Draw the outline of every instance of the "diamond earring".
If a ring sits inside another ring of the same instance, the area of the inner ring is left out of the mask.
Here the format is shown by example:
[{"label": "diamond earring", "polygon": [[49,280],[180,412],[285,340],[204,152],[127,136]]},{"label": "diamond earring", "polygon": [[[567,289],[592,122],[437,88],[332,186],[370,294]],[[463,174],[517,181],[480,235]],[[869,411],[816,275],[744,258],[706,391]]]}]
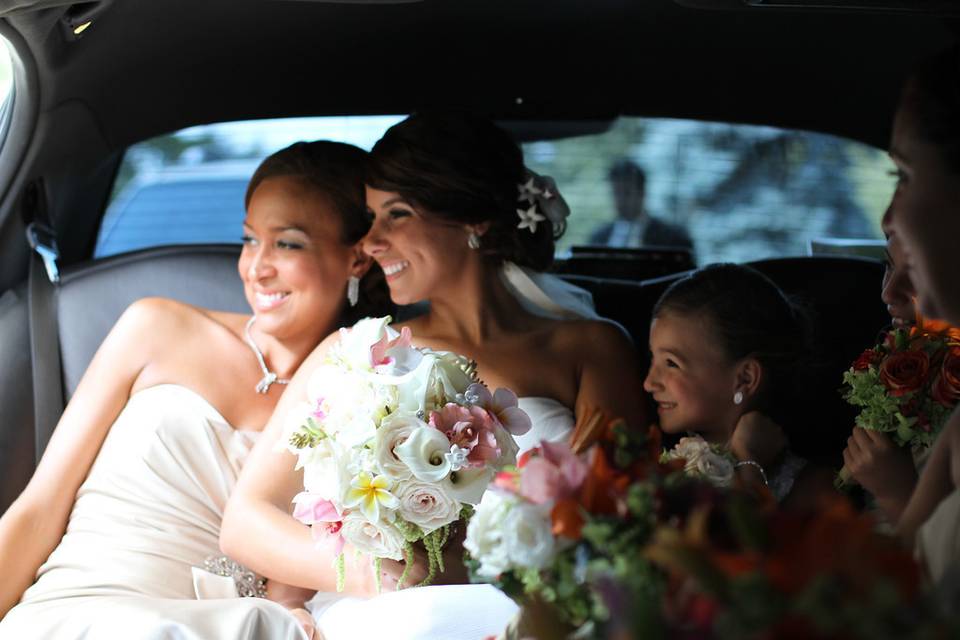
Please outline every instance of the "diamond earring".
[{"label": "diamond earring", "polygon": [[468,236],[467,243],[468,247],[473,250],[476,250],[480,248],[480,238],[475,232],[471,231]]},{"label": "diamond earring", "polygon": [[358,277],[354,276],[350,276],[348,280],[347,293],[347,298],[350,306],[356,306],[359,299],[359,287],[360,281]]},{"label": "diamond earring", "polygon": [[733,401],[735,405],[739,405],[743,402],[744,396],[742,391],[736,391],[733,397]]}]

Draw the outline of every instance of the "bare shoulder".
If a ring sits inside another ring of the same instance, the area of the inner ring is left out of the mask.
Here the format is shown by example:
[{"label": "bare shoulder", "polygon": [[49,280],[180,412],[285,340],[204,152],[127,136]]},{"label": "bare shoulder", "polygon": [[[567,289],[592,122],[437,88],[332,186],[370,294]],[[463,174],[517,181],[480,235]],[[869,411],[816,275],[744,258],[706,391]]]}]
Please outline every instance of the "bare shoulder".
[{"label": "bare shoulder", "polygon": [[594,359],[605,360],[629,354],[632,358],[635,351],[633,344],[622,328],[610,322],[591,320],[574,320],[570,321],[558,321],[554,323],[551,339],[554,347],[576,354],[579,359]]}]

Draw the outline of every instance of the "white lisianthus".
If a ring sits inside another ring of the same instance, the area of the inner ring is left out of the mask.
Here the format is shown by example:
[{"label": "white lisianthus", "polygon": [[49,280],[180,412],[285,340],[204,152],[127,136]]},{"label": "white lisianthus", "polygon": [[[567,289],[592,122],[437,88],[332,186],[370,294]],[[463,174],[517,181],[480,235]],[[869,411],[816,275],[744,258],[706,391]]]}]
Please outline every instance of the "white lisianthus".
[{"label": "white lisianthus", "polygon": [[493,490],[486,493],[469,522],[463,546],[480,565],[477,572],[480,577],[495,578],[512,566],[503,541],[504,523],[509,512],[520,501],[515,495]]},{"label": "white lisianthus", "polygon": [[553,560],[555,545],[550,514],[552,506],[548,504],[539,505],[520,500],[506,514],[503,521],[503,545],[512,565],[525,568],[542,569]]},{"label": "white lisianthus", "polygon": [[374,442],[375,459],[381,473],[396,481],[409,479],[414,475],[405,462],[399,459],[395,452],[396,447],[404,443],[416,429],[424,427],[425,423],[414,416],[401,412],[397,412],[386,417],[377,430]]},{"label": "white lisianthus", "polygon": [[390,523],[382,519],[375,523],[370,521],[359,511],[351,511],[344,516],[341,532],[343,538],[361,552],[377,557],[389,558],[398,561],[403,559],[403,549],[405,542],[403,535]]},{"label": "white lisianthus", "polygon": [[461,509],[460,503],[448,496],[439,484],[426,483],[413,479],[398,482],[392,491],[399,501],[398,513],[405,520],[420,527],[425,534],[457,520]]},{"label": "white lisianthus", "polygon": [[415,429],[405,441],[394,448],[395,454],[411,471],[416,478],[425,482],[438,482],[447,477],[451,469],[451,464],[445,455],[450,449],[450,443],[447,437],[440,431],[426,424],[421,422],[421,426]]},{"label": "white lisianthus", "polygon": [[308,397],[313,398],[317,406],[318,422],[327,434],[335,437],[346,446],[360,446],[375,436],[377,422],[385,412],[386,399],[383,392],[370,383],[364,373],[356,371],[345,371],[335,366],[323,365],[314,372],[308,383]]},{"label": "white lisianthus", "polygon": [[480,503],[488,486],[496,472],[493,468],[486,466],[481,468],[464,468],[451,473],[441,483],[445,492],[458,502],[474,505]]},{"label": "white lisianthus", "polygon": [[721,454],[708,449],[697,459],[691,470],[689,462],[685,469],[689,473],[693,473],[702,477],[710,483],[720,487],[731,486],[734,474],[734,466],[731,460]]}]

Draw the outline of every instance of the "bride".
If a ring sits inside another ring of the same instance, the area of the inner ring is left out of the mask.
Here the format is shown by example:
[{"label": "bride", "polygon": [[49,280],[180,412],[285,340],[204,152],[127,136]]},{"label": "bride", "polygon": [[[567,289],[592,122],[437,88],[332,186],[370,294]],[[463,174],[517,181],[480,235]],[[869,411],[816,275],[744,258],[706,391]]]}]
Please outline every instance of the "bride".
[{"label": "bride", "polygon": [[221,514],[240,467],[295,369],[336,323],[347,305],[345,292],[371,265],[357,245],[369,226],[363,210],[362,174],[366,153],[341,143],[296,143],[264,160],[247,187],[244,243],[237,268],[254,315],[219,312],[156,298],[137,301],[124,313],[97,352],[60,421],[29,485],[0,520],[0,565],[5,569],[0,589],[0,638],[113,638],[291,637],[302,633],[295,618],[277,604],[256,598],[231,599],[228,605],[196,600],[191,569],[217,553]]},{"label": "bride", "polygon": [[[416,346],[463,354],[477,361],[479,376],[489,388],[505,387],[515,391],[534,425],[531,431],[517,439],[521,451],[535,446],[541,439],[562,440],[571,432],[575,415],[595,406],[638,425],[643,424],[640,384],[634,350],[626,335],[614,323],[599,321],[581,292],[543,274],[553,259],[555,239],[563,232],[568,211],[552,180],[526,171],[521,151],[508,134],[488,121],[463,114],[415,114],[387,131],[371,152],[367,177],[367,205],[374,222],[363,242],[364,251],[382,266],[393,301],[401,305],[429,301],[429,312],[406,323]],[[425,587],[386,594],[369,602],[335,593],[332,545],[314,542],[308,529],[289,516],[291,499],[303,488],[302,473],[294,471],[295,457],[277,447],[287,411],[305,397],[305,383],[338,336],[330,336],[304,362],[253,452],[227,507],[221,538],[223,552],[270,578],[321,591],[314,602],[318,628],[330,640],[342,637],[373,637],[378,630],[394,637],[476,638],[501,632],[513,611],[513,605],[491,587],[479,585]],[[371,570],[348,569],[345,594],[364,597],[376,592]],[[462,580],[462,549],[448,547],[448,581]],[[389,592],[403,568],[397,563],[383,561],[381,581]],[[461,575],[454,575],[449,566],[461,566]]]}]

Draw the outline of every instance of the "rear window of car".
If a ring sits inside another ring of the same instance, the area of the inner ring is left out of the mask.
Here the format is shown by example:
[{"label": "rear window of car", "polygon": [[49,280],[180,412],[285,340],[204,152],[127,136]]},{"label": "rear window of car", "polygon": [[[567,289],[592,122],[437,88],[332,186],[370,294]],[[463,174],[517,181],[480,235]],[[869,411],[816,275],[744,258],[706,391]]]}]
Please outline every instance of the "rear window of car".
[{"label": "rear window of car", "polygon": [[[719,261],[739,262],[790,255],[808,255],[811,251],[879,254],[882,238],[879,222],[893,190],[892,165],[883,151],[858,142],[818,133],[747,125],[669,119],[621,118],[591,128],[588,134],[563,137],[564,123],[541,123],[535,127],[506,124],[525,137],[532,131],[550,131],[552,139],[523,142],[527,165],[536,172],[553,176],[572,211],[565,234],[557,244],[560,256],[581,245],[612,247],[672,246],[690,249],[698,265]],[[227,123],[192,128],[134,145],[125,155],[98,237],[96,256],[104,256],[160,244],[240,241],[245,184],[262,157],[297,140],[326,138],[352,143],[367,149],[401,116],[305,118]]]}]

